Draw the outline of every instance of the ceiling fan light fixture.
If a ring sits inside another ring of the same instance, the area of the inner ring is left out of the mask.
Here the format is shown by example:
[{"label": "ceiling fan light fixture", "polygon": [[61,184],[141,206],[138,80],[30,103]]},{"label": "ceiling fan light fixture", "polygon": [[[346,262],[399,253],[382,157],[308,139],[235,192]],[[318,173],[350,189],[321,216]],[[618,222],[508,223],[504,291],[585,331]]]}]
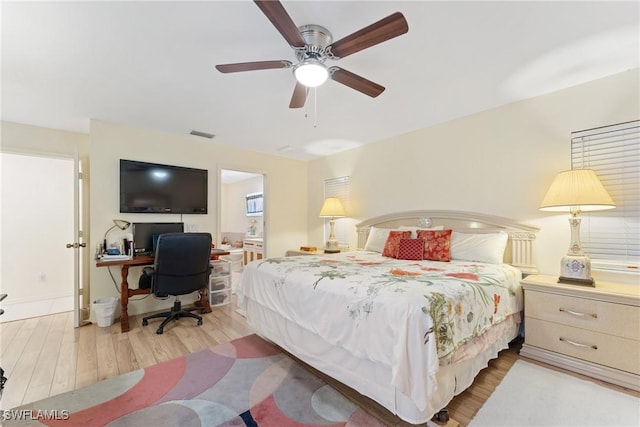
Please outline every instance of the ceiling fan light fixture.
[{"label": "ceiling fan light fixture", "polygon": [[329,72],[326,66],[316,59],[307,59],[294,68],[294,75],[299,83],[307,87],[316,87],[322,85],[329,78]]}]

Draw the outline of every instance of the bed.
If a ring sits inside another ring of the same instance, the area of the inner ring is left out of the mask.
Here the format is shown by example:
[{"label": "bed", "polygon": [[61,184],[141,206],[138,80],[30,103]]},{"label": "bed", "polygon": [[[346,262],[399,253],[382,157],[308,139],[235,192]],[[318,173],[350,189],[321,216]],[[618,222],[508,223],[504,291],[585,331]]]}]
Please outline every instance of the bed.
[{"label": "bed", "polygon": [[[456,395],[468,387],[477,373],[517,336],[523,307],[520,283],[523,273],[534,273],[536,269],[532,261],[532,247],[537,228],[503,218],[474,213],[451,211],[411,211],[373,218],[357,225],[358,251],[335,254],[309,255],[259,260],[246,265],[238,291],[238,303],[256,332],[315,368],[374,400],[407,422],[417,424],[426,422]],[[451,259],[447,262],[432,260],[442,259],[439,250],[428,260],[416,259],[407,248],[416,242],[419,233],[424,236],[449,236]]]}]

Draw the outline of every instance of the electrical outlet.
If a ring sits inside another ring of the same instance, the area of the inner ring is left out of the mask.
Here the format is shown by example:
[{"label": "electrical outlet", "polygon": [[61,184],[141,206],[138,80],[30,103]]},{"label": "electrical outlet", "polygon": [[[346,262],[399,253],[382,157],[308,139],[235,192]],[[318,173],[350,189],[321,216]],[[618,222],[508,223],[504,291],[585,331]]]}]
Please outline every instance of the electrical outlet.
[{"label": "electrical outlet", "polygon": [[186,231],[189,232],[198,232],[198,225],[196,224],[186,224]]},{"label": "electrical outlet", "polygon": [[38,276],[38,281],[41,282],[45,282],[46,280],[46,274],[44,272],[40,272]]}]

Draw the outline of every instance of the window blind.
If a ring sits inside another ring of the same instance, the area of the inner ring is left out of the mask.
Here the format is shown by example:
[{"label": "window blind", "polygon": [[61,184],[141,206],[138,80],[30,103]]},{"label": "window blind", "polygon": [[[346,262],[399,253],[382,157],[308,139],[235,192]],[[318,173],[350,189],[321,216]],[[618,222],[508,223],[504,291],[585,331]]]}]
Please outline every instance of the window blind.
[{"label": "window blind", "polygon": [[250,193],[246,195],[246,206],[247,216],[259,216],[263,214],[263,195],[262,191],[257,193]]},{"label": "window blind", "polygon": [[[350,211],[349,201],[350,197],[350,177],[346,176],[324,180],[324,194],[325,198],[330,197],[336,197],[340,199],[347,214],[348,215]],[[349,222],[337,218],[335,222],[334,232],[341,248],[348,248],[349,244],[350,228],[351,226]],[[325,218],[324,235],[324,239],[327,240],[330,233],[329,220]]]},{"label": "window blind", "polygon": [[594,268],[633,271],[638,271],[640,262],[640,120],[574,132],[571,135],[571,157],[572,169],[592,168],[598,176],[616,204],[616,208],[611,210],[582,213],[581,240],[583,248],[590,257]]}]

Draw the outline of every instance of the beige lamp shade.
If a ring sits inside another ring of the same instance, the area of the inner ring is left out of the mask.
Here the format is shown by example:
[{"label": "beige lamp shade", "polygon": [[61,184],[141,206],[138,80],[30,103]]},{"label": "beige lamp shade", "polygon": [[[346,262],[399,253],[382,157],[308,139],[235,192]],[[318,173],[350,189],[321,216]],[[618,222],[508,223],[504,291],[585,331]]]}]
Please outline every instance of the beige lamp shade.
[{"label": "beige lamp shade", "polygon": [[539,209],[545,211],[550,211],[563,212],[576,210],[581,211],[591,211],[615,208],[615,204],[610,196],[593,170],[587,169],[563,171],[556,176],[545,196]]},{"label": "beige lamp shade", "polygon": [[339,198],[332,197],[326,198],[322,207],[321,211],[319,215],[321,217],[342,217],[346,216],[344,208]]}]

